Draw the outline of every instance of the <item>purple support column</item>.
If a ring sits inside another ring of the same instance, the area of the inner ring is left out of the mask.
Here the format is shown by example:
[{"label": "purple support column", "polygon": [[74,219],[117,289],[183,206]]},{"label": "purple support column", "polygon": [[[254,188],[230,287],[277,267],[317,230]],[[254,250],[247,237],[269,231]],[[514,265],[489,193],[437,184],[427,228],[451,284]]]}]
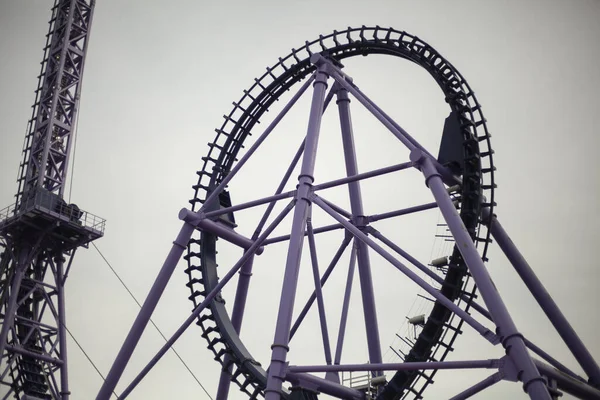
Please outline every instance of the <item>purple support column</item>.
[{"label": "purple support column", "polygon": [[[220,293],[222,289],[253,255],[257,249],[261,246],[266,237],[271,234],[292,209],[295,201],[291,201],[288,205],[274,220],[265,231],[242,256],[226,275],[222,277],[217,285],[207,294],[202,302],[195,308],[191,314],[176,331],[171,338],[166,341],[166,342],[152,359],[121,394],[120,399],[125,399],[128,395],[139,383],[173,345],[185,331],[198,317],[206,307],[210,305],[216,295]],[[179,214],[180,218],[186,218],[189,214],[186,209],[182,209]]]},{"label": "purple support column", "polygon": [[504,360],[498,359],[489,359],[485,360],[446,361],[429,361],[373,364],[374,363],[362,364],[330,365],[308,365],[300,366],[290,365],[287,371],[296,373],[309,372],[313,373],[320,372],[343,372],[380,371],[405,371],[428,370],[465,369],[497,369],[502,366]]},{"label": "purple support column", "polygon": [[[232,325],[238,335],[240,334],[250,280],[252,273],[252,269],[254,256],[244,263],[239,272],[238,283],[236,290],[235,298],[231,317]],[[231,366],[221,372],[216,399],[219,400],[227,399],[231,380],[230,373]],[[230,355],[225,355],[224,365],[228,365],[230,360]]]},{"label": "purple support column", "polygon": [[489,275],[477,250],[447,192],[440,175],[430,159],[417,149],[411,152],[411,160],[419,166],[426,179],[426,184],[430,189],[449,228],[472,276],[498,329],[498,333],[502,340],[502,344],[507,354],[519,370],[524,389],[532,399],[541,399],[550,400],[551,398],[544,380],[541,376],[527,350],[522,336],[518,331],[506,307]]},{"label": "purple support column", "polygon": [[318,377],[313,375],[300,373],[289,372],[287,375],[289,379],[293,384],[297,384],[317,390],[323,394],[334,396],[336,398],[348,400],[365,400],[366,398],[365,394],[357,390]]},{"label": "purple support column", "polygon": [[302,95],[310,85],[314,78],[312,75],[304,84],[275,118],[263,133],[246,152],[242,158],[238,161],[229,173],[210,194],[206,199],[203,205],[199,211],[200,212],[208,208],[232,179],[269,135]]},{"label": "purple support column", "polygon": [[551,356],[546,352],[530,341],[526,338],[524,338],[524,342],[528,349],[529,349],[535,354],[541,357],[541,358],[560,371],[570,376],[575,379],[583,381],[584,379],[579,376],[557,360]]},{"label": "purple support column", "polygon": [[313,203],[317,205],[343,225],[345,229],[361,241],[366,243],[374,250],[404,274],[452,312],[456,314],[485,338],[493,344],[497,344],[500,340],[495,334],[477,321],[469,314],[451,301],[438,290],[433,287],[386,251],[356,226],[345,220],[330,207],[318,196],[314,193],[313,198]]},{"label": "purple support column", "polygon": [[29,255],[31,248],[29,247],[23,247],[17,257],[16,264],[17,262],[15,273],[13,277],[13,283],[10,290],[10,295],[5,312],[5,317],[0,332],[0,357],[4,356],[5,349],[7,344],[8,332],[13,325],[16,312],[16,308],[19,290],[24,273],[28,263],[30,262]]},{"label": "purple support column", "polygon": [[147,325],[156,306],[172,274],[184,251],[195,228],[191,224],[186,222],[183,225],[160,271],[125,340],[95,400],[108,400],[112,394],[144,330]]},{"label": "purple support column", "polygon": [[[342,242],[336,253],[333,257],[328,267],[324,273],[320,281],[320,286],[323,287],[327,281],[330,275],[337,264],[343,253],[351,240],[351,236],[346,236]],[[316,298],[316,289],[311,295],[293,325],[290,331],[290,342],[303,320],[310,309]]]},{"label": "purple support column", "polygon": [[308,217],[307,222],[308,238],[314,282],[321,329],[324,350],[325,360],[329,366],[332,362],[330,343],[324,302],[320,280],[316,245],[312,228],[311,217]]},{"label": "purple support column", "polygon": [[[490,228],[492,235],[538,303],[559,334],[590,379],[591,383],[596,385],[600,385],[600,369],[590,353],[568,321],[527,262],[523,256],[519,251],[495,216],[493,216]],[[489,209],[484,209],[484,220],[487,220],[485,213],[489,214]]]},{"label": "purple support column", "polygon": [[61,384],[61,391],[60,395],[62,400],[68,400],[70,394],[68,382],[67,340],[66,336],[65,313],[65,295],[64,291],[65,277],[63,269],[65,259],[61,251],[55,258],[56,266],[56,276],[58,315],[57,322],[60,355],[64,363],[60,366]]},{"label": "purple support column", "polygon": [[357,253],[357,242],[355,239],[352,249],[344,296],[342,310],[340,320],[338,336],[334,361],[334,365],[339,365],[341,361],[342,352],[349,308],[355,266]]},{"label": "purple support column", "polygon": [[[265,400],[280,400],[282,384],[285,378],[285,370],[292,316],[305,231],[310,204],[309,198],[312,190],[313,176],[321,121],[328,76],[326,69],[322,62],[318,62],[308,126],[305,144],[305,148],[298,185],[295,210],[292,225],[278,315],[270,365],[265,392]],[[316,56],[314,62],[318,61]]]},{"label": "purple support column", "polygon": [[[365,242],[359,241],[357,244],[357,255],[359,276],[363,305],[364,318],[365,322],[369,356],[370,363],[381,363],[382,359],[377,317],[368,248]],[[340,89],[337,93],[337,102],[338,106],[347,176],[353,176],[358,175],[358,171],[349,105],[350,101],[346,89]],[[349,193],[352,213],[356,225],[360,227],[365,216],[363,209],[360,186],[359,182],[355,181],[348,183]]]},{"label": "purple support column", "polygon": [[[327,182],[319,184],[314,186],[315,191],[331,188],[342,185],[348,183],[371,178],[403,170],[410,168],[414,166],[412,162],[406,162],[370,171],[363,173],[353,175]],[[349,115],[349,109],[348,111],[348,117]],[[349,102],[350,100],[346,100]],[[339,105],[339,99],[338,102]]]},{"label": "purple support column", "polygon": [[550,379],[555,380],[559,389],[581,399],[600,400],[600,390],[599,390],[584,382],[575,379],[553,368],[538,360],[534,360],[537,367],[542,374]]}]

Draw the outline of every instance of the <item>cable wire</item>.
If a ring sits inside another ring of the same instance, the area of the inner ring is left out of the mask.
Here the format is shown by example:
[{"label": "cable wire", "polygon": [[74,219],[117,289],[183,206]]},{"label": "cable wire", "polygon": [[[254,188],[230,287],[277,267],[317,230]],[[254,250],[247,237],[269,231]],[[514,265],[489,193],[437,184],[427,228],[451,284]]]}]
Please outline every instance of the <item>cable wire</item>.
[{"label": "cable wire", "polygon": [[[96,250],[119,281],[139,307],[142,308],[141,304],[133,294],[106,258],[97,246],[93,242],[91,243]],[[213,400],[212,396],[209,393],[192,371],[179,354],[174,347],[170,347],[173,352],[199,385],[208,397]],[[167,342],[167,338],[166,337],[154,322],[151,318],[150,322],[163,339]]]},{"label": "cable wire", "polygon": [[[87,353],[76,339],[69,329],[63,323],[63,326],[68,333],[71,338],[79,348],[93,367],[96,371],[103,381],[105,381],[105,377],[100,371],[91,359]],[[118,396],[113,390],[113,394],[118,398]]]}]

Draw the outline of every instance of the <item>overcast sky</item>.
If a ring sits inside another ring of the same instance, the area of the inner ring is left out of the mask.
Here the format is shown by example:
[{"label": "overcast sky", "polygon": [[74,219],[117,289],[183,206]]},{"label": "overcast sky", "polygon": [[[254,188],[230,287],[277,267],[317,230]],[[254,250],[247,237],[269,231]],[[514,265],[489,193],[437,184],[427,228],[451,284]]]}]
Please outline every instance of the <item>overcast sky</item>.
[{"label": "overcast sky", "polygon": [[[600,232],[597,208],[600,188],[600,163],[597,159],[600,76],[597,72],[600,59],[600,1],[457,1],[288,2],[102,1],[97,3],[82,92],[72,200],[82,208],[107,219],[106,236],[96,243],[138,299],[143,300],[180,226],[176,213],[188,203],[200,164],[222,116],[264,70],[303,42],[348,26],[377,25],[404,30],[425,40],[455,65],[476,92],[491,129],[497,174],[497,215],[595,357],[600,360],[598,272],[596,248]],[[30,112],[52,1],[0,0],[0,117],[0,207],[12,203],[25,128]],[[93,248],[79,251],[67,285],[67,325],[102,373],[106,374],[137,312],[137,307]],[[347,63],[346,71],[378,103],[421,142],[435,144],[447,113],[441,92],[427,75],[405,61],[369,57]],[[521,332],[579,373],[580,369],[496,247],[491,251],[489,269]],[[273,336],[271,326],[279,293],[281,268],[257,270],[250,292],[272,292],[261,297],[252,293],[242,338],[265,366]],[[130,398],[208,398],[171,353],[162,360]],[[302,138],[272,140],[231,190],[234,203],[250,197],[258,186],[266,195],[276,187],[286,155],[276,150],[279,143],[294,147]],[[406,161],[406,155],[395,151],[384,131],[352,102],[361,169]],[[390,346],[412,304],[400,297],[391,266],[382,266],[375,274],[383,348]],[[219,368],[194,325],[175,346],[213,397],[216,392]],[[182,268],[177,269],[153,319],[168,337],[186,317],[191,309]],[[72,398],[94,398],[102,380],[71,340],[69,354]],[[374,186],[391,204],[372,203],[371,213],[424,201],[428,192],[409,178],[393,193],[383,185]],[[501,357],[502,349],[490,348],[475,334],[466,332],[458,341],[451,360]],[[119,393],[163,343],[159,335],[149,327],[119,386]],[[440,373],[427,393],[433,398],[446,398],[473,384],[461,378],[484,378],[491,370],[454,376]],[[317,164],[324,173],[319,179],[339,177],[343,172],[334,143],[324,139]],[[389,235],[434,235],[437,212],[413,221]],[[366,349],[357,344],[364,329],[356,317],[343,361],[366,362]],[[519,384],[500,383],[477,397],[501,399],[522,391]],[[309,349],[320,351],[314,311],[303,334]],[[407,245],[427,258],[436,248],[430,237]],[[307,108],[292,115],[282,128],[304,130]],[[323,241],[322,269],[339,240]],[[309,269],[298,292],[304,295],[311,290]],[[335,112],[323,121],[335,136]],[[337,332],[337,314],[330,329],[333,341]],[[309,363],[291,347],[299,363]],[[341,301],[332,288],[331,303]],[[285,254],[284,246],[271,253]],[[337,270],[339,283],[346,273]],[[374,269],[382,263],[374,257]]]}]

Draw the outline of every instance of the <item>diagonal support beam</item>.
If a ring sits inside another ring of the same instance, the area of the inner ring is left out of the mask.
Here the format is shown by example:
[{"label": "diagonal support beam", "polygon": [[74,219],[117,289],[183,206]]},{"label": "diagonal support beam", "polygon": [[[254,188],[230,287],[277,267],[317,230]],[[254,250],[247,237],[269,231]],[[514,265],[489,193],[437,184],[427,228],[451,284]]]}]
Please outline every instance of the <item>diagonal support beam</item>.
[{"label": "diagonal support beam", "polygon": [[[330,275],[342,256],[344,252],[351,240],[351,236],[345,236],[341,244],[324,273],[320,281],[320,286],[323,287],[327,281]],[[316,299],[316,291],[313,291],[302,310],[299,314],[290,331],[290,341],[294,336],[297,330],[301,324]]]},{"label": "diagonal support beam", "polygon": [[303,85],[271,123],[265,130],[252,146],[236,164],[234,168],[229,173],[210,194],[206,199],[203,205],[198,212],[199,213],[211,208],[211,204],[225,188],[237,173],[245,164],[258,148],[270,134],[308,88],[314,79],[314,75],[312,75]]},{"label": "diagonal support beam", "polygon": [[[370,363],[381,363],[382,359],[379,330],[371,270],[371,265],[368,246],[360,240],[357,244],[357,256],[358,272],[361,292],[369,358]],[[350,99],[346,90],[342,87],[337,93],[337,100],[346,172],[348,177],[358,176],[358,168],[350,109]],[[359,181],[348,181],[348,187],[352,216],[355,223],[363,223],[365,216],[360,185]],[[320,200],[327,203],[324,199]],[[335,208],[327,205],[335,210]]]},{"label": "diagonal support beam", "polygon": [[[519,251],[495,215],[491,218],[490,229],[492,235],[519,275],[563,340],[571,351],[573,355],[590,379],[593,384],[600,385],[600,368],[584,344],[550,295],[533,270]],[[489,221],[490,210],[487,208],[483,210],[483,221]]]},{"label": "diagonal support beam", "polygon": [[449,400],[463,400],[473,396],[474,395],[502,380],[502,372],[496,372],[483,380],[477,383],[469,388],[454,396]]},{"label": "diagonal support beam", "polygon": [[430,285],[409,268],[395,258],[367,235],[354,225],[345,220],[325,203],[320,197],[315,194],[312,201],[344,226],[346,230],[359,240],[365,243],[371,248],[394,266],[410,279],[422,288],[443,305],[462,319],[485,338],[493,344],[499,343],[499,338],[491,331],[477,321],[465,311],[460,308],[441,293],[441,292]]},{"label": "diagonal support beam", "polygon": [[[146,366],[123,392],[119,398],[124,400],[139,383],[173,345],[185,331],[199,316],[204,309],[212,302],[214,298],[231,279],[253,256],[256,250],[261,246],[262,242],[266,239],[288,214],[294,206],[295,201],[291,201],[288,205],[269,226],[265,231],[243,255],[232,268],[206,296],[204,300],[196,307],[192,313],[182,324],[169,340],[163,346]],[[107,400],[110,398],[100,392],[96,400]]]},{"label": "diagonal support beam", "polygon": [[308,239],[313,275],[314,283],[320,322],[324,352],[326,362],[329,366],[332,362],[331,349],[327,324],[327,320],[325,311],[325,307],[322,289],[320,282],[320,277],[316,245],[310,216],[307,220]]},{"label": "diagonal support beam", "polygon": [[520,372],[524,390],[533,399],[551,400],[551,396],[544,380],[541,376],[526,348],[523,337],[518,331],[481,258],[450,197],[439,173],[431,160],[420,151],[416,150],[411,153],[411,160],[417,164],[425,178],[425,182],[431,191],[452,234],[469,270],[498,329],[498,333],[502,340],[502,344],[506,352]]}]

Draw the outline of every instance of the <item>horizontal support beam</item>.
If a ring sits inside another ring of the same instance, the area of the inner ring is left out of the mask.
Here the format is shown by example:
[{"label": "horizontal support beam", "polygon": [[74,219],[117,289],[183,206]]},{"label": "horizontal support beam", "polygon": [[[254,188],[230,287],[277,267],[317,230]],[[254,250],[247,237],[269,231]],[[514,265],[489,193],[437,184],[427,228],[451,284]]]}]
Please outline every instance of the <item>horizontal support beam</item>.
[{"label": "horizontal support beam", "polygon": [[[198,215],[192,211],[184,208],[179,212],[179,218],[184,221],[193,225],[202,231],[213,234],[221,238],[246,250],[250,248],[254,243],[254,241],[236,232],[231,228],[209,219],[203,218],[198,218]],[[261,246],[256,250],[256,254],[259,255],[263,253],[265,247]]]},{"label": "horizontal support beam", "polygon": [[[313,230],[313,233],[316,234],[323,233],[335,230],[345,228],[341,224],[333,224],[320,227]],[[272,238],[265,240],[264,245],[268,245],[289,240],[290,236],[288,233],[288,235],[284,235]],[[307,236],[307,233],[305,232],[304,236]]]},{"label": "horizontal support beam", "polygon": [[212,218],[232,212],[254,207],[271,202],[293,197],[297,192],[294,190],[263,198],[251,201],[237,205],[229,207],[223,208],[213,211],[202,213],[198,212],[194,213],[196,215],[195,219],[202,218]]},{"label": "horizontal support beam", "polygon": [[427,370],[450,369],[498,369],[502,364],[502,360],[498,359],[489,359],[487,360],[448,361],[440,362],[415,362],[393,363],[371,364],[323,365],[295,366],[288,366],[288,371],[297,373],[304,372],[344,372],[367,371],[404,371]]},{"label": "horizontal support beam", "polygon": [[313,186],[315,191],[322,190],[361,180],[362,180],[378,176],[393,172],[402,170],[410,168],[415,165],[411,162],[406,162],[363,173],[358,174],[344,178],[339,179],[317,185]]},{"label": "horizontal support beam", "polygon": [[289,372],[286,375],[285,379],[294,385],[313,390],[339,398],[350,400],[365,400],[366,398],[365,394],[355,389],[350,388],[331,381],[308,374]]},{"label": "horizontal support beam", "polygon": [[6,350],[10,352],[11,351],[15,353],[41,360],[61,367],[64,363],[62,360],[55,358],[42,354],[30,351],[27,350],[19,346],[6,345]]}]

